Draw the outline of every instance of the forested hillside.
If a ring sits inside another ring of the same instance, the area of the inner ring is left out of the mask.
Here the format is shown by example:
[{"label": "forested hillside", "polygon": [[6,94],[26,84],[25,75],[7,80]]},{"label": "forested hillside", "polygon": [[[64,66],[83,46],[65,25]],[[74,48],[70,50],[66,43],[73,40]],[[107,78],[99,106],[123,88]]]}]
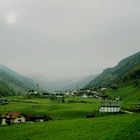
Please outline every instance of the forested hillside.
[{"label": "forested hillside", "polygon": [[22,75],[17,73],[12,70],[11,70],[5,66],[1,65],[0,66],[0,95],[2,96],[13,95],[17,95],[22,94],[26,92],[26,90],[33,89],[35,88],[35,82],[32,80],[23,76]]},{"label": "forested hillside", "polygon": [[113,84],[117,84],[118,86],[122,86],[124,84],[134,84],[135,86],[139,86],[140,76],[140,52],[139,52],[135,54],[122,60],[118,65],[113,68],[109,68],[104,70],[100,75],[89,83],[86,87],[89,88],[102,87],[108,87],[112,85]]}]

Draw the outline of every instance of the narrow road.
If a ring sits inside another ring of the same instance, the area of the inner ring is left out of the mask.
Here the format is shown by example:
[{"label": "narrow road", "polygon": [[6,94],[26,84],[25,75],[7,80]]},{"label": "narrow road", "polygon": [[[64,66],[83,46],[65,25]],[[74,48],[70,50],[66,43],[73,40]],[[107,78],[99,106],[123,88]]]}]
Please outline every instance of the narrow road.
[{"label": "narrow road", "polygon": [[128,114],[135,114],[133,112],[122,110],[122,112],[124,112]]}]

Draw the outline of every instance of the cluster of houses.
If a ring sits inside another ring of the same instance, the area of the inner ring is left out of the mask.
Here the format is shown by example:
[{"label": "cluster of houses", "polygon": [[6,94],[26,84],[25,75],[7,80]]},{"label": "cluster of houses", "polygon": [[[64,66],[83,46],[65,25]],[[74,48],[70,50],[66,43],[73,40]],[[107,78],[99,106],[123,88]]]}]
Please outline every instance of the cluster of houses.
[{"label": "cluster of houses", "polygon": [[32,96],[39,96],[48,98],[57,97],[59,98],[64,97],[69,97],[78,96],[84,98],[97,98],[101,99],[102,97],[103,99],[106,98],[104,99],[108,98],[104,96],[106,96],[104,93],[104,91],[108,88],[99,88],[101,89],[97,91],[95,90],[87,89],[71,90],[59,91],[55,91],[51,93],[49,92],[42,92],[40,89],[38,83],[37,86],[36,90],[30,90],[27,92],[27,96],[31,97]]},{"label": "cluster of houses", "polygon": [[103,93],[99,91],[89,90],[81,90],[80,93],[82,98],[96,98],[100,99],[105,95]]},{"label": "cluster of houses", "polygon": [[77,96],[83,98],[93,98],[102,99],[106,99],[109,97],[107,96],[101,92],[99,92],[91,90],[83,90],[75,91],[77,90],[70,91],[70,90],[68,91],[56,91],[53,93],[44,93],[43,92],[42,97],[52,99],[50,100],[56,101],[62,103],[66,102],[65,101],[65,97],[75,97]]},{"label": "cluster of houses", "polygon": [[26,115],[19,112],[8,112],[6,113],[5,113],[0,116],[2,126],[3,125],[9,125],[14,123],[18,123],[33,122],[42,122],[47,121],[51,119],[52,118],[46,115],[34,115],[30,114]]},{"label": "cluster of houses", "polygon": [[[52,95],[56,95],[56,97],[60,97],[64,96],[65,97],[69,97],[78,96],[84,98],[99,98],[99,99],[104,97],[105,96],[102,92],[102,91],[87,90],[82,89],[80,90],[72,90],[60,91],[56,91],[53,93],[54,94]],[[51,97],[52,93],[51,95],[48,94],[49,97],[50,95]]]}]

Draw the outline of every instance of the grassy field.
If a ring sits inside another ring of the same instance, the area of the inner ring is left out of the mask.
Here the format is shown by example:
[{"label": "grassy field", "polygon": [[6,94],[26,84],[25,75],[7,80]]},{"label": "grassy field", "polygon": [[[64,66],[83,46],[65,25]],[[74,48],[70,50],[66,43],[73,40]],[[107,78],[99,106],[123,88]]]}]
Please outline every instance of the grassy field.
[{"label": "grassy field", "polygon": [[0,138],[3,140],[125,140],[123,139],[130,140],[139,140],[140,138],[140,116],[139,114],[127,115],[129,114],[125,115],[113,116],[103,117],[99,117],[92,119],[83,119],[67,120],[51,121],[43,123],[23,124],[19,125],[3,126],[0,127]]},{"label": "grassy field", "polygon": [[[49,115],[53,117],[53,119],[56,119],[60,117],[61,116],[63,116],[63,119],[68,119],[85,118],[87,114],[92,113],[97,110],[98,110],[100,102],[99,100],[95,99],[86,99],[75,97],[66,99],[66,103],[62,103],[54,102],[48,99],[40,98],[26,99],[28,98],[22,97],[10,97],[10,103],[7,105],[0,106],[0,114],[1,114],[8,111],[18,111],[26,114],[30,113],[35,114],[44,114]],[[76,101],[71,103],[70,102],[67,101]],[[79,103],[82,101],[84,101],[84,103]]]},{"label": "grassy field", "polygon": [[140,98],[140,88],[135,88],[131,86],[126,86],[128,87],[123,87],[116,90],[109,89],[107,92],[108,95],[112,97],[120,97],[121,99],[122,107],[126,108],[137,107],[138,102]]},{"label": "grassy field", "polygon": [[[135,114],[137,113],[131,114],[113,115],[91,118],[93,119],[87,119],[86,116],[88,114],[94,113],[99,110],[100,100],[89,98],[91,99],[86,99],[78,97],[65,98],[66,103],[61,103],[55,102],[45,98],[35,98],[29,99],[26,97],[20,96],[22,97],[7,97],[10,101],[9,104],[0,106],[0,114],[7,112],[14,111],[18,111],[26,114],[30,113],[35,114],[44,114],[52,116],[54,120],[50,121],[41,123],[32,123],[18,124],[14,124],[10,126],[0,126],[0,139],[3,140],[125,140],[123,139],[130,140],[140,140],[140,114]],[[137,104],[140,97],[140,93],[139,89],[134,88],[130,87],[124,87],[126,88],[121,88],[117,90],[109,90],[107,91],[110,96],[115,97],[121,96],[121,101],[123,107],[135,107]],[[64,118],[59,121],[60,116]]]}]

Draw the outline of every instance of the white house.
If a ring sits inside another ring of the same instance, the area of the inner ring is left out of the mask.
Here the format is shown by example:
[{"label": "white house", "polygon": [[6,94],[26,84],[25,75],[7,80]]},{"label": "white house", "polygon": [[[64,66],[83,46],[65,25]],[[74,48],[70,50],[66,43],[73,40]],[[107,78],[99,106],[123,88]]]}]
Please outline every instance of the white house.
[{"label": "white house", "polygon": [[111,113],[120,112],[121,111],[121,107],[119,102],[115,101],[104,101],[106,102],[102,102],[100,108],[99,107],[99,112],[104,113]]},{"label": "white house", "polygon": [[82,98],[88,98],[88,96],[86,95],[82,95]]},{"label": "white house", "polygon": [[9,112],[7,113],[6,113],[1,116],[2,124],[3,125],[5,125],[13,123],[24,123],[25,121],[25,115],[24,117],[21,113],[17,112]]},{"label": "white house", "polygon": [[106,88],[101,88],[100,91],[104,91],[108,89]]}]

